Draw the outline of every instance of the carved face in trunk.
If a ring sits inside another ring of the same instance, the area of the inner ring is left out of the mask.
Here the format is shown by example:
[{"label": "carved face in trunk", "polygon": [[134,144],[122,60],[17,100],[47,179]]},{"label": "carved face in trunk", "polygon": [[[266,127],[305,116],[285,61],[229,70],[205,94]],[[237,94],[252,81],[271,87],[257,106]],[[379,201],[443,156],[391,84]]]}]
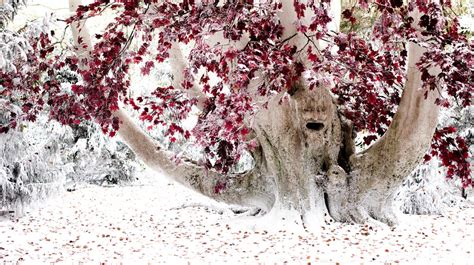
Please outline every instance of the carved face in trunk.
[{"label": "carved face in trunk", "polygon": [[295,103],[296,113],[300,128],[307,140],[312,141],[320,141],[330,129],[335,113],[335,106],[331,95],[325,88],[316,88],[313,90],[303,89],[299,89],[292,97]]}]

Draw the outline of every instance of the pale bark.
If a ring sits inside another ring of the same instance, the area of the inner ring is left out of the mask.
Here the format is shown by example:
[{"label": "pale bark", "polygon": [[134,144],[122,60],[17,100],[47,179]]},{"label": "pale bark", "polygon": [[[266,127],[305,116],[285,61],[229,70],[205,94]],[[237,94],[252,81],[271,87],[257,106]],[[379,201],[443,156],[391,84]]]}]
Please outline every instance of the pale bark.
[{"label": "pale bark", "polygon": [[[410,42],[408,45],[408,66],[407,77],[400,104],[396,114],[389,128],[382,138],[369,148],[369,149],[353,157],[353,163],[357,170],[381,177],[386,176],[390,178],[397,178],[398,175],[406,176],[406,170],[411,171],[412,165],[418,163],[428,147],[436,126],[438,118],[439,106],[434,102],[439,96],[438,91],[430,91],[425,99],[425,94],[426,90],[422,89],[421,73],[418,69],[416,65],[426,49],[417,44]],[[428,70],[433,74],[439,73],[439,69],[432,68]],[[415,24],[418,24],[418,14],[412,14],[415,18]],[[374,163],[374,161],[383,161],[383,163]],[[389,163],[391,168],[386,168]]]},{"label": "pale bark", "polygon": [[[92,49],[92,42],[91,37],[87,28],[85,24],[85,19],[84,21],[72,23],[71,26],[71,30],[73,37],[74,42],[77,49],[77,54],[79,58],[85,58],[88,56],[88,52]],[[81,0],[69,0],[69,9],[72,14],[74,14],[79,6],[83,4]],[[81,38],[81,42],[79,42],[79,38]]]},{"label": "pale bark", "polygon": [[[271,100],[268,110],[262,110],[255,118],[254,127],[262,149],[262,167],[266,176],[272,179],[273,187],[279,206],[287,209],[299,211],[303,214],[307,212],[317,212],[321,213],[325,211],[324,200],[324,184],[326,180],[326,170],[337,163],[339,151],[341,147],[342,137],[341,123],[332,97],[327,90],[322,88],[311,91],[301,87],[291,99],[282,94]],[[320,130],[310,130],[306,127],[308,123],[320,124]]]},{"label": "pale bark", "polygon": [[332,0],[330,1],[331,5],[330,12],[332,20],[329,24],[328,27],[330,31],[338,32],[340,31],[340,27],[342,10],[342,0]]},{"label": "pale bark", "polygon": [[[183,52],[178,43],[174,42],[169,52],[169,62],[171,69],[172,79],[172,83],[174,87],[179,88],[184,80],[184,76],[183,73],[188,65],[186,60],[183,54]],[[202,91],[197,83],[195,81],[193,88],[185,91],[190,98],[195,98],[198,100],[196,106],[199,110],[203,109],[206,99],[206,95]]]},{"label": "pale bark", "polygon": [[[369,216],[374,216],[387,223],[396,223],[396,217],[393,212],[392,205],[396,191],[403,181],[415,168],[421,161],[423,156],[429,148],[438,120],[439,106],[434,102],[439,96],[438,91],[430,91],[425,99],[425,91],[422,87],[421,73],[416,65],[426,49],[410,41],[408,48],[407,77],[400,104],[392,122],[387,131],[380,139],[369,148],[361,153],[352,156],[350,162],[352,170],[349,186],[353,191],[345,207],[353,207],[349,205],[358,205],[365,218]],[[417,11],[411,15],[415,18],[415,26],[418,22],[419,16]],[[433,68],[429,71],[434,74],[440,70]]]},{"label": "pale bark", "polygon": [[[128,117],[122,109],[113,114],[121,120],[119,135],[140,158],[149,167],[194,190],[213,199],[233,204],[238,204],[248,206],[255,206],[267,210],[272,207],[273,202],[272,195],[265,188],[266,184],[258,172],[258,168],[242,174],[234,175],[230,174],[226,176],[221,175],[211,170],[206,169],[195,162],[187,160],[180,161],[179,163],[172,161],[173,154],[162,149],[147,135]],[[220,183],[226,187],[220,191],[215,189]]]},{"label": "pale bark", "polygon": [[410,43],[409,46],[407,80],[400,104],[397,112],[388,130],[383,137],[367,150],[353,157],[353,163],[354,170],[358,171],[360,175],[373,176],[379,179],[384,178],[395,180],[400,180],[407,176],[420,161],[429,147],[433,133],[436,127],[439,107],[434,100],[439,96],[437,91],[431,91],[426,99],[424,95],[425,91],[421,89],[422,83],[421,78],[421,74],[415,65],[425,50],[414,43]]}]

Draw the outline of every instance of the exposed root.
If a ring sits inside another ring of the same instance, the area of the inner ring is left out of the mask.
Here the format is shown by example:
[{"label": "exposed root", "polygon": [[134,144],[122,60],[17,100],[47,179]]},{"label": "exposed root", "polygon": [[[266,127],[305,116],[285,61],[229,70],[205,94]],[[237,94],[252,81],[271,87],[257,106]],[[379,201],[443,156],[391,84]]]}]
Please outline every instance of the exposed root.
[{"label": "exposed root", "polygon": [[218,207],[200,203],[193,203],[191,204],[184,204],[180,206],[176,207],[169,208],[168,210],[179,210],[187,208],[202,208],[206,210],[207,211],[212,211],[217,213],[221,215],[225,213],[226,211],[230,211],[227,208],[223,207]]},{"label": "exposed root", "polygon": [[374,212],[373,208],[365,205],[361,202],[356,203],[351,203],[346,205],[342,208],[338,208],[338,211],[332,211],[331,215],[336,221],[341,222],[350,223],[367,224],[376,227],[381,227],[392,226],[397,225],[399,220],[398,216],[391,207],[378,207],[379,210],[375,211]]},{"label": "exposed root", "polygon": [[262,216],[261,215],[253,216],[240,216],[229,221],[228,224],[231,226],[243,229],[250,229],[256,231],[281,232],[281,231],[299,233],[312,233],[316,234],[321,231],[321,227],[332,221],[327,214],[325,215],[321,212],[312,211],[305,214],[302,214],[295,210],[290,210],[279,208],[273,208],[270,212]]},{"label": "exposed root", "polygon": [[392,207],[384,207],[386,208],[382,208],[381,211],[376,214],[373,214],[373,218],[389,226],[394,226],[398,224],[399,222],[399,218],[398,214],[394,211]]},{"label": "exposed root", "polygon": [[231,210],[234,214],[242,216],[260,216],[265,214],[265,213],[262,209],[258,208],[231,208]]}]

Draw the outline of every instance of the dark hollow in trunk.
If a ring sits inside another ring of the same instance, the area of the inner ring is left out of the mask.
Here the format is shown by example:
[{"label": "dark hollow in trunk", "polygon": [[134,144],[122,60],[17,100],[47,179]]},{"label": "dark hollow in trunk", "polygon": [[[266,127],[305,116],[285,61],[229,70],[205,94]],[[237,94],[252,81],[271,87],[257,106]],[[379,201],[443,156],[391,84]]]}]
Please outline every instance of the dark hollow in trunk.
[{"label": "dark hollow in trunk", "polygon": [[324,124],[319,122],[309,122],[306,124],[306,128],[312,130],[319,131],[323,129],[324,128]]}]

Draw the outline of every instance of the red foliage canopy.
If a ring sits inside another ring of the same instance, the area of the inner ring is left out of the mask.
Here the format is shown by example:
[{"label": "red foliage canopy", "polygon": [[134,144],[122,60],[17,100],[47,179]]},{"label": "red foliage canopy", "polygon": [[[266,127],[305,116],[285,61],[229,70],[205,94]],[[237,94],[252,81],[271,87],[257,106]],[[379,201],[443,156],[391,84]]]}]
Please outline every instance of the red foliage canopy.
[{"label": "red foliage canopy", "polygon": [[[40,38],[30,40],[35,50],[28,55],[28,63],[15,73],[0,72],[1,96],[22,107],[21,115],[12,111],[9,124],[0,124],[0,131],[5,132],[16,126],[19,119],[34,121],[40,111],[47,109],[52,117],[64,124],[72,124],[91,119],[101,125],[104,132],[113,136],[119,127],[119,121],[112,116],[121,101],[132,106],[150,126],[165,126],[172,141],[176,140],[176,134],[181,134],[187,139],[192,135],[205,149],[208,165],[225,172],[238,158],[242,150],[249,147],[248,135],[250,130],[243,121],[264,106],[274,94],[287,90],[304,75],[311,89],[321,86],[329,86],[337,97],[341,112],[354,123],[356,131],[366,132],[365,143],[370,144],[386,131],[396,111],[404,85],[406,73],[407,41],[417,42],[428,49],[418,64],[426,93],[432,90],[444,91],[445,97],[438,99],[438,104],[449,107],[454,101],[466,108],[472,103],[474,56],[474,43],[468,40],[457,19],[445,15],[451,3],[444,0],[440,6],[426,0],[416,0],[407,5],[399,0],[359,0],[359,5],[342,11],[342,19],[355,26],[359,22],[354,14],[357,10],[375,8],[378,14],[370,36],[363,36],[352,29],[347,32],[335,32],[328,27],[332,20],[330,13],[331,4],[329,0],[301,2],[294,0],[293,5],[296,16],[297,35],[284,36],[284,26],[281,21],[282,2],[245,0],[215,1],[204,0],[199,3],[189,0],[181,2],[149,0],[101,0],[89,5],[79,7],[76,14],[66,21],[70,23],[101,15],[106,9],[116,10],[117,16],[102,34],[95,35],[96,43],[91,47],[79,40],[83,48],[91,48],[89,56],[79,58],[71,53],[59,52],[57,43],[52,43],[49,32],[42,34]],[[128,97],[130,65],[140,65],[142,75],[147,75],[160,63],[169,59],[170,50],[175,43],[192,44],[188,66],[183,70],[181,83],[157,88],[149,94],[136,98]],[[431,152],[425,158],[437,155],[448,169],[448,177],[459,176],[465,186],[474,185],[470,173],[468,146],[451,126],[436,131]],[[180,126],[179,121],[185,119],[199,100],[188,92],[195,89],[206,95],[203,109],[196,127],[190,133]],[[65,69],[75,72],[80,79],[68,89],[62,85],[61,72]],[[208,38],[220,33],[226,42],[245,44],[233,46],[223,43],[210,44]],[[417,25],[409,14],[416,8],[423,14]],[[298,36],[307,42],[302,48],[296,46],[292,40]],[[443,71],[434,76],[427,70],[435,65]],[[163,118],[165,110],[173,113],[172,122]],[[140,44],[138,49],[131,49],[131,43],[136,40]],[[252,83],[256,76],[262,77],[257,85]],[[211,73],[217,77],[218,82],[211,82]],[[198,71],[205,73],[196,79]],[[266,99],[258,103],[255,97]]]}]

